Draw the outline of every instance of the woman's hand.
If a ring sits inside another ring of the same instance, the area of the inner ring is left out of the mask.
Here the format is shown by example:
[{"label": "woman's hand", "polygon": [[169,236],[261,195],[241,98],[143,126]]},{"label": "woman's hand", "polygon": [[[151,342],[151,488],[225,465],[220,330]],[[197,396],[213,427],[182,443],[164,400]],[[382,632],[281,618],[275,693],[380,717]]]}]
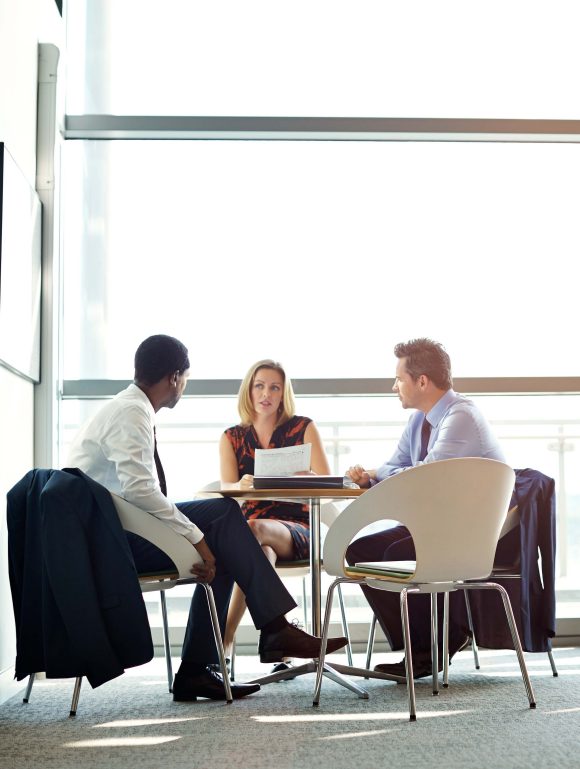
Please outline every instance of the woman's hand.
[{"label": "woman's hand", "polygon": [[241,477],[239,483],[239,487],[242,491],[254,489],[253,488],[254,475],[246,474]]}]

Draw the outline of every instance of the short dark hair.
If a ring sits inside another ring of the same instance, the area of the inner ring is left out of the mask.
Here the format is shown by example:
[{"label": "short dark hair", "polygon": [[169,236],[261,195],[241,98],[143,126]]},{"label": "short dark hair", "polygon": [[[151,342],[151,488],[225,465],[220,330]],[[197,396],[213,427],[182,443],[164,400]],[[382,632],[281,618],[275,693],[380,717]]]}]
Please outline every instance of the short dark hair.
[{"label": "short dark hair", "polygon": [[415,381],[424,373],[439,389],[446,390],[450,389],[453,385],[451,371],[451,364],[449,355],[441,344],[427,338],[418,338],[405,343],[400,343],[395,346],[394,353],[397,358],[405,358],[407,371]]},{"label": "short dark hair", "polygon": [[190,367],[187,348],[176,338],[161,334],[148,337],[137,348],[134,361],[135,371],[134,377],[136,382],[151,386],[161,381],[164,377],[177,372],[182,373]]}]

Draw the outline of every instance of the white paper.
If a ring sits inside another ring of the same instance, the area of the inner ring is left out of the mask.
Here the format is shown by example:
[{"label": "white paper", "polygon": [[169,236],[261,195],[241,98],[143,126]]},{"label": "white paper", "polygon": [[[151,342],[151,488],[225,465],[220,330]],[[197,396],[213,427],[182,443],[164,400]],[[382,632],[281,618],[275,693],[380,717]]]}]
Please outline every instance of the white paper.
[{"label": "white paper", "polygon": [[255,453],[254,474],[258,476],[289,476],[299,472],[309,471],[311,460],[311,443],[281,448],[271,449],[256,449]]}]

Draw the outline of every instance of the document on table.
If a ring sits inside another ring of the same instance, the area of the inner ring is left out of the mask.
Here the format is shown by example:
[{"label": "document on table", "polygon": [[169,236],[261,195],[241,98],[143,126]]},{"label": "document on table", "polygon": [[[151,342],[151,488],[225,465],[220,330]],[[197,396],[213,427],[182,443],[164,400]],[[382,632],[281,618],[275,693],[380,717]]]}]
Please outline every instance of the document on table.
[{"label": "document on table", "polygon": [[254,476],[288,476],[302,472],[308,472],[310,469],[311,457],[311,443],[281,448],[271,449],[255,449]]}]

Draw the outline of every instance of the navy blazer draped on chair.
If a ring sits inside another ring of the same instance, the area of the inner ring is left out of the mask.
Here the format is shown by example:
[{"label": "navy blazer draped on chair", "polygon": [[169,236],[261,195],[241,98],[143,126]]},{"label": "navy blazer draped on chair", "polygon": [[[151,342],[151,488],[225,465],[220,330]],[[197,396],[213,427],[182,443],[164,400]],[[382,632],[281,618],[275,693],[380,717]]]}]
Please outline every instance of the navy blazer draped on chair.
[{"label": "navy blazer draped on chair", "polygon": [[125,668],[148,662],[154,656],[150,628],[131,552],[109,492],[78,469],[58,470],[32,470],[9,491],[7,500],[9,571],[17,633],[16,678],[20,680],[32,673],[43,671],[51,678],[86,676],[92,686],[97,686],[123,673]]},{"label": "navy blazer draped on chair", "polygon": [[[551,648],[551,640],[555,635],[556,624],[555,575],[556,534],[555,483],[553,479],[536,470],[520,469],[516,471],[516,483],[510,506],[518,504],[520,524],[499,541],[493,568],[515,566],[514,572],[521,573],[521,579],[503,579],[494,575],[493,580],[503,585],[509,593],[524,650],[532,652],[545,652]],[[469,594],[476,639],[481,646],[489,648],[512,648],[511,638],[504,622],[500,621],[503,612],[500,599],[493,594],[475,591]]]}]

